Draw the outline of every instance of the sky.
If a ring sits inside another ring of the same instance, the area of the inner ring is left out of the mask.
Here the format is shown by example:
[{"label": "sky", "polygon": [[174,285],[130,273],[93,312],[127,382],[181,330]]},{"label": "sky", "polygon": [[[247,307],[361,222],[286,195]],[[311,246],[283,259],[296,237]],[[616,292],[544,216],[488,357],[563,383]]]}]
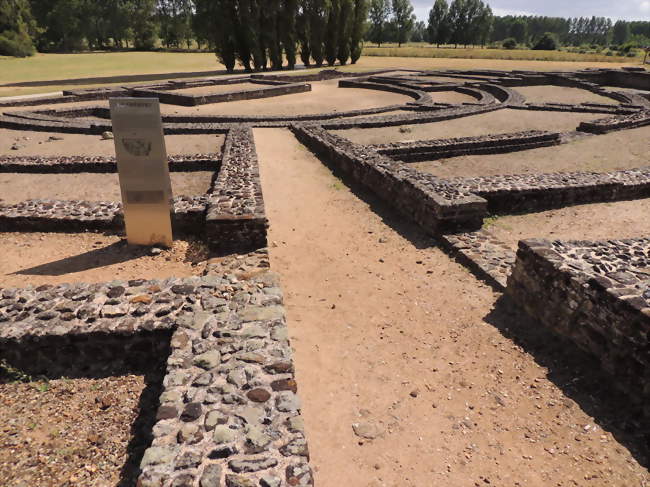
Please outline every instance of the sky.
[{"label": "sky", "polygon": [[[650,21],[650,0],[515,0],[486,0],[496,15],[539,15],[563,17],[582,17],[600,16],[609,17],[615,20],[619,19],[632,20],[643,20]],[[412,0],[417,18],[426,21],[434,0]]]}]

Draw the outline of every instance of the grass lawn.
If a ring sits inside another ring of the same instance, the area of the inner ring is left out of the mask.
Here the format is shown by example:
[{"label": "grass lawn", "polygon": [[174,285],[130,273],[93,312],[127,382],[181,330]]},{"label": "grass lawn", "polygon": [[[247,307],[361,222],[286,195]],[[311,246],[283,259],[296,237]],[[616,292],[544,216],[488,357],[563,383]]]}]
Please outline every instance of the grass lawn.
[{"label": "grass lawn", "polygon": [[[133,83],[182,77],[180,73],[187,73],[186,77],[195,77],[211,75],[224,69],[212,53],[121,52],[117,53],[101,53],[75,54],[41,54],[28,58],[18,58],[0,57],[0,96],[8,96],[55,92],[67,89],[104,85]],[[478,58],[479,55],[503,56],[530,52],[538,54],[545,51],[514,51],[479,49],[441,49],[408,46],[401,48],[392,47],[366,48],[368,55],[364,55],[357,64],[340,68],[351,72],[387,68],[436,69],[571,70],[599,67],[617,67],[627,65],[639,65],[640,61],[635,58],[618,58],[601,56],[609,62],[594,62],[588,55],[570,54],[578,62],[514,59]],[[446,56],[430,57],[438,51],[443,52]],[[373,55],[373,51],[381,51],[381,56]],[[570,53],[555,53],[562,56]],[[19,83],[33,83],[20,86]]]},{"label": "grass lawn", "polygon": [[[133,75],[154,75],[190,72],[212,72],[224,69],[213,53],[175,53],[153,52],[120,52],[108,53],[95,53],[65,54],[38,54],[29,58],[0,57],[0,96],[6,96],[57,91],[68,88],[94,86],[98,81],[66,83],[59,82],[41,86],[6,86],[14,83],[38,81],[104,77],[117,79],[99,81],[104,84],[130,80],[124,76]],[[164,79],[164,76],[155,76],[149,78]]]},{"label": "grass lawn", "polygon": [[523,49],[507,50],[503,49],[450,47],[438,48],[424,44],[398,46],[392,45],[384,45],[380,47],[364,47],[364,56],[394,57],[456,58],[475,59],[524,60],[531,60],[565,62],[588,62],[641,64],[644,56],[640,53],[635,57],[606,56],[600,53],[586,53],[582,54],[556,50],[550,51]]}]

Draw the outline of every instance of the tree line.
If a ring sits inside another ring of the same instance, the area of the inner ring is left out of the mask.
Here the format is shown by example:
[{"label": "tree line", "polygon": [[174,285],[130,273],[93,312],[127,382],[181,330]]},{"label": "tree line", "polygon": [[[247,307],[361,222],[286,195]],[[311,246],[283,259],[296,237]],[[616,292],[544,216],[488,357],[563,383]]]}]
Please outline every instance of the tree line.
[{"label": "tree line", "polygon": [[231,70],[238,61],[245,69],[256,70],[296,65],[298,56],[303,63],[316,65],[355,62],[361,54],[363,42],[383,43],[428,42],[434,44],[483,45],[509,39],[512,43],[533,46],[549,35],[564,45],[622,45],[629,43],[639,46],[650,46],[650,21],[613,21],[604,17],[567,18],[539,16],[494,16],[489,5],[483,0],[433,0],[427,23],[416,20],[411,0],[0,0],[0,55],[26,56],[36,52],[68,52],[84,50],[125,49],[151,50],[159,46],[167,48],[209,48],[215,50],[225,65]]},{"label": "tree line", "polygon": [[294,68],[298,55],[305,65],[322,66],[325,62],[333,66],[337,61],[343,65],[350,61],[354,64],[361,55],[363,32],[367,14],[367,0],[195,0],[197,22],[195,27],[199,36],[213,45],[221,62],[231,71],[237,61],[247,70],[280,69],[285,59],[289,69]]}]

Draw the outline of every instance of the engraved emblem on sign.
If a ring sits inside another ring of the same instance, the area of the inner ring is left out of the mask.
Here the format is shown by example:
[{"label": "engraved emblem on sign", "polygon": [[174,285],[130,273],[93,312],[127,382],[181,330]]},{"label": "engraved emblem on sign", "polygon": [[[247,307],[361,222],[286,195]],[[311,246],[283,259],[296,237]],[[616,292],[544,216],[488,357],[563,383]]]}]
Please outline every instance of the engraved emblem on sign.
[{"label": "engraved emblem on sign", "polygon": [[134,204],[154,204],[161,203],[165,201],[165,195],[163,191],[126,191],[127,199],[127,203]]},{"label": "engraved emblem on sign", "polygon": [[122,138],[122,143],[126,150],[132,155],[140,157],[148,156],[151,152],[152,146],[152,142],[149,140],[138,138]]}]

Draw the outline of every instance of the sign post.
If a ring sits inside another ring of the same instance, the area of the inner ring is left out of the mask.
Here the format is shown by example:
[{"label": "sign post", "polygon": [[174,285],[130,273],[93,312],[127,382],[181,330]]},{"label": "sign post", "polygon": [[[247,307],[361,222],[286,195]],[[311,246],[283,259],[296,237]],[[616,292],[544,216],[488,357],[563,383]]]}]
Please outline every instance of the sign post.
[{"label": "sign post", "polygon": [[162,245],[168,247],[172,246],[171,207],[172,192],[158,98],[111,98],[110,103],[111,115],[127,239],[130,244],[141,245]]}]

